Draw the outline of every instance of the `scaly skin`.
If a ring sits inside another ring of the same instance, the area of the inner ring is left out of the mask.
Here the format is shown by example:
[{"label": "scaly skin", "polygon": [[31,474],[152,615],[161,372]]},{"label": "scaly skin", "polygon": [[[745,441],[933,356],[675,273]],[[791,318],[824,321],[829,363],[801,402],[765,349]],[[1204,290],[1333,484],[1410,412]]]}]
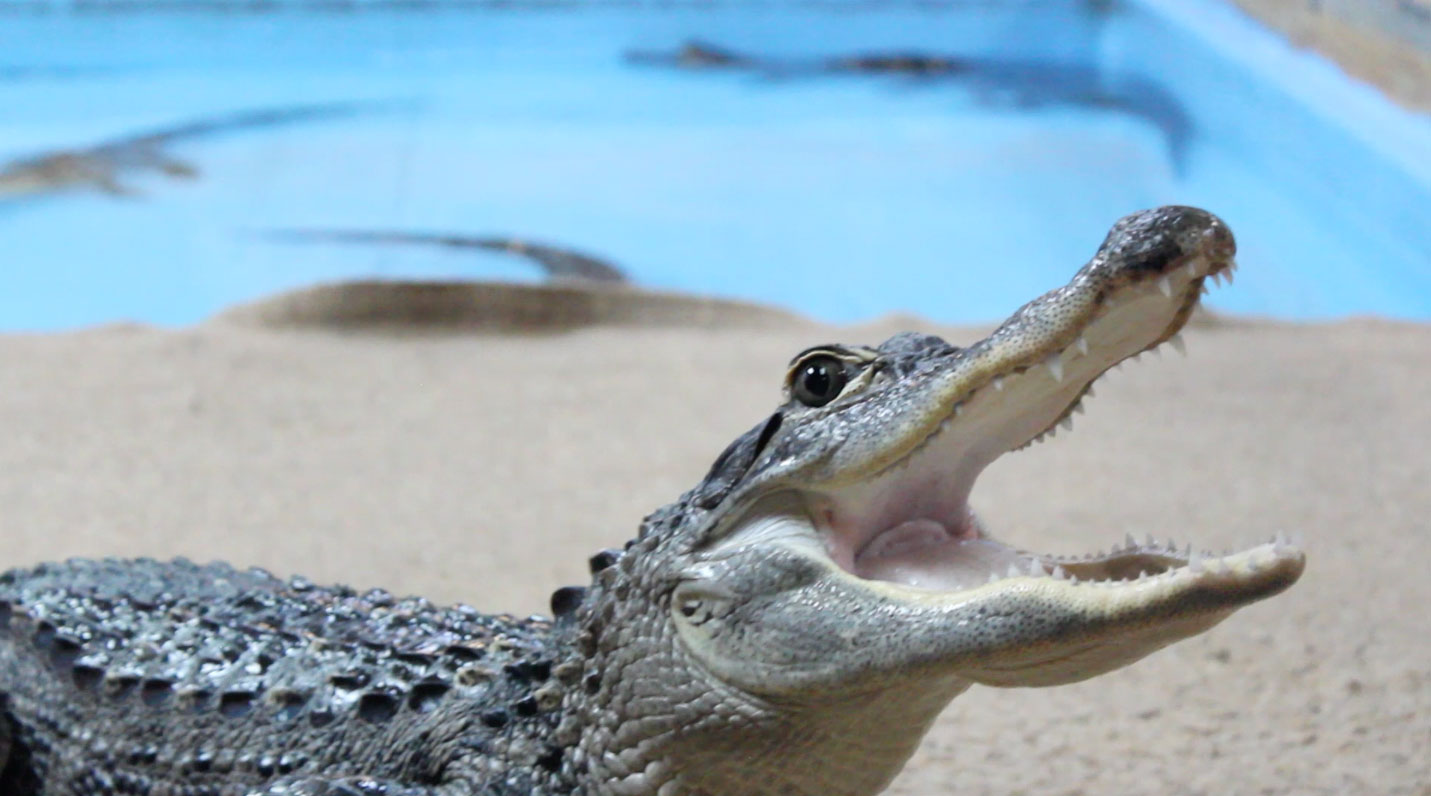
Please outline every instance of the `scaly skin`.
[{"label": "scaly skin", "polygon": [[1066,423],[1096,378],[1115,363],[1173,338],[1195,306],[1205,278],[1231,275],[1232,236],[1216,218],[1192,208],[1161,208],[1124,218],[1073,282],[1025,305],[989,337],[965,349],[931,336],[900,334],[876,348],[825,345],[799,354],[786,377],[786,402],[723,452],[700,485],[647,518],[627,548],[592,557],[592,584],[553,593],[553,619],[490,616],[373,591],[361,594],[214,564],[78,560],[0,574],[0,792],[9,796],[516,796],[869,796],[888,785],[948,700],[972,685],[1039,686],[1078,681],[1127,664],[1291,585],[1302,572],[1303,554],[1280,540],[1216,558],[1150,542],[1091,557],[1061,558],[1018,550],[994,541],[968,510],[967,494],[984,465]]}]

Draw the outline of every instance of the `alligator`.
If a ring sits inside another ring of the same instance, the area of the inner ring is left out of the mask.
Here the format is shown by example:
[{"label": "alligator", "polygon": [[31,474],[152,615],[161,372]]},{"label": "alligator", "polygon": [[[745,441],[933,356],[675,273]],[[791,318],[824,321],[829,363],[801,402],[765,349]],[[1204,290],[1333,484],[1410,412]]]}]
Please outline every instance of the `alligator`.
[{"label": "alligator", "polygon": [[625,54],[629,63],[704,70],[714,68],[751,71],[769,78],[785,79],[831,75],[899,75],[928,84],[952,83],[970,91],[978,104],[1019,109],[1084,108],[1127,115],[1144,121],[1157,128],[1165,140],[1175,168],[1180,172],[1185,164],[1186,151],[1194,132],[1192,120],[1180,102],[1160,85],[1132,73],[1114,72],[1080,63],[992,57],[962,57],[910,51],[877,52],[808,59],[765,58],[739,53],[707,42],[689,41],[673,53],[631,51]]},{"label": "alligator", "polygon": [[0,791],[10,796],[758,796],[861,796],[885,789],[950,700],[972,686],[1049,686],[1092,678],[1213,627],[1240,607],[1287,589],[1304,570],[1304,552],[1285,537],[1219,555],[1148,538],[1088,556],[1051,556],[998,542],[969,508],[968,495],[979,472],[1005,452],[1023,448],[1068,425],[1105,370],[1177,338],[1209,279],[1232,278],[1234,239],[1220,219],[1197,208],[1163,207],[1122,218],[1071,282],[1027,303],[987,337],[965,348],[931,335],[904,332],[877,346],[819,345],[795,355],[784,376],[784,403],[727,447],[693,489],[645,518],[631,542],[590,557],[591,581],[553,592],[550,617],[518,618],[269,574],[183,560],[70,560],[0,574]]},{"label": "alligator", "polygon": [[830,72],[859,72],[881,74],[903,73],[916,75],[945,74],[964,70],[968,64],[965,60],[917,52],[880,52],[804,60],[782,60],[748,55],[702,40],[690,39],[674,51],[629,50],[623,55],[627,63],[666,66],[688,69],[740,68],[760,71],[772,75]]},{"label": "alligator", "polygon": [[164,150],[167,146],[196,138],[243,129],[267,127],[294,122],[348,115],[357,112],[361,106],[355,103],[333,103],[291,107],[248,110],[111,139],[89,147],[53,151],[0,164],[0,198],[14,198],[66,190],[91,188],[112,196],[134,196],[140,192],[120,182],[121,173],[151,169],[173,178],[194,178],[199,170],[191,163],[171,156]]},{"label": "alligator", "polygon": [[892,52],[845,56],[828,59],[824,62],[825,69],[834,72],[846,71],[850,72],[880,74],[885,73],[921,76],[953,74],[969,69],[969,62],[959,59],[916,52]]},{"label": "alligator", "polygon": [[625,60],[631,63],[673,66],[681,68],[696,68],[744,66],[753,66],[757,63],[748,57],[714,44],[699,40],[693,39],[685,42],[674,52],[638,50],[630,50],[625,53]]},{"label": "alligator", "polygon": [[507,252],[519,255],[541,266],[549,281],[560,282],[572,281],[579,282],[623,283],[628,280],[624,271],[609,261],[571,249],[527,241],[512,237],[482,237],[448,233],[360,230],[294,229],[271,231],[269,237],[290,241],[330,241],[346,243],[406,244],[435,245],[451,248]]}]

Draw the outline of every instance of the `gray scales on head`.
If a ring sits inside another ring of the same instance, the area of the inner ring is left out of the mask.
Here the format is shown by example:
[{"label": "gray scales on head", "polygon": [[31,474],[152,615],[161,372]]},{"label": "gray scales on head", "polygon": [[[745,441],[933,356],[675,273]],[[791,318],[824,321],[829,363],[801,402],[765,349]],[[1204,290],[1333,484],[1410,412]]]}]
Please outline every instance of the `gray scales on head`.
[{"label": "gray scales on head", "polygon": [[592,584],[553,593],[553,619],[492,616],[375,590],[363,593],[214,564],[74,560],[0,574],[0,792],[12,796],[452,796],[478,794],[758,796],[765,793],[852,796],[879,792],[897,774],[938,712],[969,685],[1054,685],[1105,673],[1210,627],[1238,608],[1289,587],[1303,571],[1303,553],[1283,539],[1213,557],[1149,540],[1093,556],[1057,557],[1011,548],[993,539],[967,507],[973,481],[988,462],[1065,426],[1104,370],[1176,337],[1208,280],[1232,276],[1234,245],[1226,226],[1205,211],[1169,206],[1119,220],[1093,259],[1069,283],[1025,305],[988,337],[964,349],[928,335],[901,334],[876,347],[822,345],[796,356],[786,376],[786,401],[769,417],[732,443],[697,487],[648,517],[626,549],[592,556]]}]

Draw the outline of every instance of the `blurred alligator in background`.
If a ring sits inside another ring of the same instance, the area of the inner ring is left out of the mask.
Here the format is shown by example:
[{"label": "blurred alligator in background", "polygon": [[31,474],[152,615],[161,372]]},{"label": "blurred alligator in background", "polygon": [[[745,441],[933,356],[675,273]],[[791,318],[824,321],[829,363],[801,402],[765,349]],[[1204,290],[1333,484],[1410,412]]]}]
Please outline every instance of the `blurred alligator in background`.
[{"label": "blurred alligator in background", "polygon": [[929,84],[942,80],[970,91],[976,101],[984,105],[1025,110],[1065,107],[1082,108],[1124,114],[1150,123],[1163,134],[1173,166],[1181,173],[1194,130],[1190,116],[1174,96],[1152,81],[1132,73],[1109,71],[1085,64],[1000,58],[947,56],[910,51],[878,52],[821,58],[797,59],[765,58],[741,53],[707,42],[692,39],[673,52],[632,50],[624,54],[627,63],[693,70],[739,70],[753,72],[769,79],[785,79],[837,75],[861,75],[900,76]]},{"label": "blurred alligator in background", "polygon": [[634,50],[626,52],[625,59],[630,63],[692,69],[715,68],[742,68],[760,71],[771,76],[787,76],[845,72],[885,74],[900,73],[918,75],[955,73],[964,69],[968,62],[964,60],[913,52],[870,53],[804,61],[784,61],[745,55],[713,43],[692,39],[673,52]]},{"label": "blurred alligator in background", "polygon": [[626,61],[633,63],[669,66],[682,68],[731,67],[747,67],[758,68],[762,65],[755,60],[708,42],[692,39],[673,52],[631,50],[625,54]]},{"label": "blurred alligator in background", "polygon": [[627,275],[616,265],[594,256],[568,249],[506,237],[478,237],[441,233],[388,231],[295,229],[270,231],[267,236],[280,240],[306,242],[330,241],[344,243],[433,245],[458,249],[475,249],[516,254],[541,265],[549,281],[569,281],[619,283],[628,282]]},{"label": "blurred alligator in background", "polygon": [[170,145],[199,138],[241,130],[270,127],[298,122],[347,116],[372,108],[376,104],[333,103],[241,111],[109,140],[90,147],[57,150],[0,164],[0,199],[24,197],[67,190],[94,189],[113,196],[134,196],[139,192],[119,181],[122,174],[149,169],[176,178],[193,178],[199,170],[191,163],[172,156],[164,150]]}]

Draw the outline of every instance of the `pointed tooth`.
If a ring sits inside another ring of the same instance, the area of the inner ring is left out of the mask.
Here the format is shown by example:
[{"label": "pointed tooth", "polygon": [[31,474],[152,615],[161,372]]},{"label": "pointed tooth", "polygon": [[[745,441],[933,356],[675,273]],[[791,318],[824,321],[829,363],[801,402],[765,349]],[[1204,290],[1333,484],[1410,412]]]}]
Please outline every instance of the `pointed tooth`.
[{"label": "pointed tooth", "polygon": [[1186,271],[1189,277],[1196,277],[1198,274],[1198,262],[1196,259],[1189,261],[1186,267]]},{"label": "pointed tooth", "polygon": [[1022,574],[1016,562],[1011,562],[1009,565],[1007,577],[1013,578],[1016,577],[1020,577]]},{"label": "pointed tooth", "polygon": [[1059,565],[1055,564],[1051,576],[1058,580],[1066,580],[1068,576],[1067,572]]},{"label": "pointed tooth", "polygon": [[1148,577],[1148,572],[1145,570],[1140,570],[1137,580],[1142,580]]},{"label": "pointed tooth", "polygon": [[1002,391],[1004,388],[1004,381],[1003,377],[995,377],[992,382],[993,387],[997,391]]},{"label": "pointed tooth", "polygon": [[1145,545],[1148,550],[1156,549],[1157,545],[1157,541],[1151,533],[1147,533],[1146,538]]},{"label": "pointed tooth", "polygon": [[1073,407],[1073,412],[1080,414],[1084,414],[1086,411],[1083,401],[1079,400]]},{"label": "pointed tooth", "polygon": [[1169,276],[1165,275],[1158,280],[1158,287],[1160,291],[1165,297],[1170,298],[1172,297],[1173,293],[1172,285]]},{"label": "pointed tooth", "polygon": [[1210,290],[1205,283],[1201,288],[1200,295],[1205,296],[1210,295]]},{"label": "pointed tooth", "polygon": [[1076,340],[1075,345],[1079,353],[1086,356],[1089,352],[1089,346],[1086,337],[1081,334]]},{"label": "pointed tooth", "polygon": [[1137,543],[1135,537],[1130,533],[1125,533],[1125,548],[1130,550],[1137,549]]},{"label": "pointed tooth", "polygon": [[1070,431],[1073,427],[1073,423],[1071,415],[1066,415],[1059,423],[1060,428],[1066,431]]},{"label": "pointed tooth", "polygon": [[1047,367],[1056,383],[1063,381],[1063,365],[1060,353],[1054,353],[1047,358],[1044,363]]},{"label": "pointed tooth", "polygon": [[1169,537],[1165,549],[1169,552],[1175,554],[1177,550],[1177,546],[1173,538]]},{"label": "pointed tooth", "polygon": [[[964,410],[963,402],[955,405],[954,412],[955,417],[962,416]],[[947,423],[947,419],[945,422]]]},{"label": "pointed tooth", "polygon": [[996,582],[1001,579],[998,574],[994,572],[990,572],[987,583],[991,584]]},{"label": "pointed tooth", "polygon": [[1046,575],[1046,571],[1038,560],[1034,558],[1029,559],[1028,573],[1030,576],[1039,577]]},{"label": "pointed tooth", "polygon": [[1079,581],[1078,577],[1070,572],[1068,575],[1069,582],[1076,585]]},{"label": "pointed tooth", "polygon": [[1163,353],[1160,346],[1148,349],[1155,358],[1161,358]]},{"label": "pointed tooth", "polygon": [[1085,390],[1085,397],[1090,398],[1095,397],[1095,391],[1091,383]]},{"label": "pointed tooth", "polygon": [[1187,353],[1185,342],[1180,333],[1174,333],[1166,342],[1180,354],[1186,357]]},{"label": "pointed tooth", "polygon": [[1226,282],[1230,285],[1234,282],[1234,277],[1235,269],[1229,268],[1224,271],[1223,275]]}]

